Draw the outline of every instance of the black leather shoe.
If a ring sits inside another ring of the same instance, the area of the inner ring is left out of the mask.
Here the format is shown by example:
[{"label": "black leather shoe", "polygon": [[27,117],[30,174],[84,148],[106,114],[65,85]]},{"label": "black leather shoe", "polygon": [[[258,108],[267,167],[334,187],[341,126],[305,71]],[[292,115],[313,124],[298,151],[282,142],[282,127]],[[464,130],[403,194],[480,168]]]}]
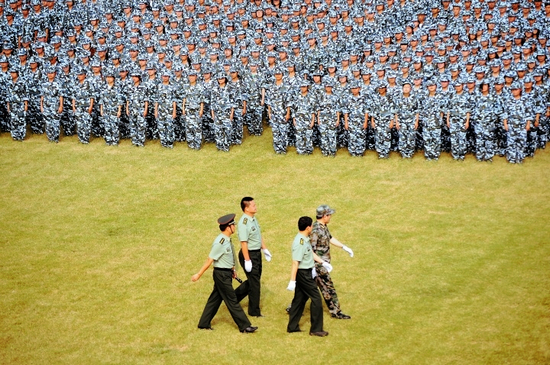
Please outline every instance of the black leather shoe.
[{"label": "black leather shoe", "polygon": [[289,333],[293,333],[304,332],[300,329],[297,330],[287,331]]},{"label": "black leather shoe", "polygon": [[253,317],[260,318],[266,317],[262,314],[258,315],[255,316]]},{"label": "black leather shoe", "polygon": [[255,332],[258,328],[259,327],[255,327],[251,326],[249,327],[248,327],[241,331],[241,333],[251,333]]},{"label": "black leather shoe", "polygon": [[198,327],[199,329],[204,330],[208,330],[212,331],[214,329],[211,327]]},{"label": "black leather shoe", "polygon": [[331,315],[332,318],[341,319],[351,319],[351,317],[350,316],[345,314],[341,312],[334,314]]},{"label": "black leather shoe", "polygon": [[323,337],[328,336],[329,333],[325,331],[322,331],[318,332],[309,332],[310,336],[314,336]]}]

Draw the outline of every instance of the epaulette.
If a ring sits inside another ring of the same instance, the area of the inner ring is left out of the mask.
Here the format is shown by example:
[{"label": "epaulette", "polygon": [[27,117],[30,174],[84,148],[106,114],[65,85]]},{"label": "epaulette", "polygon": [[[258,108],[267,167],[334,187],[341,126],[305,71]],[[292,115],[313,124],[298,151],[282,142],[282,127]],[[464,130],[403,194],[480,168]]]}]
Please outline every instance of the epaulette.
[{"label": "epaulette", "polygon": [[220,240],[220,244],[223,244],[225,242],[225,238],[223,238]]},{"label": "epaulette", "polygon": [[246,226],[248,219],[247,218],[244,218],[243,222]]},{"label": "epaulette", "polygon": [[302,237],[300,240],[300,245],[303,245],[304,244],[304,240]]}]

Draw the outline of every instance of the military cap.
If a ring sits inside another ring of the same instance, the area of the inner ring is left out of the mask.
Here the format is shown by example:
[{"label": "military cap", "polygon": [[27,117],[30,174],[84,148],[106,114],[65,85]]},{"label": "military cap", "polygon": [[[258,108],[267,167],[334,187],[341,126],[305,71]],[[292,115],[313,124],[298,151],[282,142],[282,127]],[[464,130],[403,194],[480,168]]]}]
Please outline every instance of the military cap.
[{"label": "military cap", "polygon": [[54,66],[50,65],[45,67],[44,66],[44,70],[47,74],[56,73],[56,68]]},{"label": "military cap", "polygon": [[511,78],[516,78],[517,74],[516,71],[510,70],[509,70],[504,73],[504,77]]},{"label": "military cap", "polygon": [[226,79],[227,77],[227,75],[223,72],[218,72],[216,75],[216,79],[220,80],[222,79]]},{"label": "military cap", "polygon": [[521,71],[527,71],[527,67],[525,63],[522,62],[517,64],[516,71],[520,72]]},{"label": "military cap", "polygon": [[309,82],[304,78],[302,78],[300,83],[300,87],[309,87]]},{"label": "military cap", "polygon": [[318,206],[316,210],[316,216],[317,218],[321,218],[326,215],[331,215],[335,213],[335,210],[333,209],[328,205],[323,204],[323,205]]},{"label": "military cap", "polygon": [[115,73],[113,68],[109,67],[108,67],[103,70],[103,76],[106,77],[115,77]]},{"label": "military cap", "polygon": [[522,86],[520,82],[516,81],[512,83],[510,88],[513,90],[516,89],[522,89]]},{"label": "military cap", "polygon": [[476,82],[476,78],[473,76],[468,76],[466,82],[469,83],[474,83]]},{"label": "military cap", "polygon": [[350,83],[350,88],[353,89],[357,88],[361,88],[361,82],[360,82],[356,80],[354,80],[354,81]]},{"label": "military cap", "polygon": [[386,88],[388,87],[388,85],[387,81],[383,80],[382,80],[378,82],[376,86],[377,89]]},{"label": "military cap", "polygon": [[139,70],[137,69],[133,69],[135,70],[132,70],[131,74],[130,72],[131,77],[140,77],[141,79],[141,74]]},{"label": "military cap", "polygon": [[502,76],[500,76],[495,79],[495,84],[499,84],[500,85],[505,83],[504,77]]},{"label": "military cap", "polygon": [[426,85],[427,87],[436,85],[436,84],[433,79],[429,79],[426,81]]},{"label": "military cap", "polygon": [[18,51],[18,56],[26,56],[27,54],[27,50],[24,48],[20,48]]}]

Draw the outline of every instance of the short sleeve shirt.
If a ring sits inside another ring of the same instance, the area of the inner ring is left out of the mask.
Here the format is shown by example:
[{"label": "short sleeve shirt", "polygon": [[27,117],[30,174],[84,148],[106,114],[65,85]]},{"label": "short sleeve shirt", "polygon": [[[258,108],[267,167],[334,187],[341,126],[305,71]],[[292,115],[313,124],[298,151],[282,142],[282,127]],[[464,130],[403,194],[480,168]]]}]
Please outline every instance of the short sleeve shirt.
[{"label": "short sleeve shirt", "polygon": [[300,233],[298,233],[295,238],[292,245],[292,257],[293,261],[299,261],[298,269],[310,269],[314,267],[313,251],[310,243],[310,239]]},{"label": "short sleeve shirt", "polygon": [[230,269],[235,266],[235,262],[233,248],[230,237],[220,233],[213,242],[209,257],[214,260],[213,266],[216,268],[221,268]]},{"label": "short sleeve shirt", "polygon": [[238,223],[238,237],[241,242],[248,242],[248,250],[257,250],[261,249],[262,242],[261,233],[260,227],[256,218],[243,214]]}]

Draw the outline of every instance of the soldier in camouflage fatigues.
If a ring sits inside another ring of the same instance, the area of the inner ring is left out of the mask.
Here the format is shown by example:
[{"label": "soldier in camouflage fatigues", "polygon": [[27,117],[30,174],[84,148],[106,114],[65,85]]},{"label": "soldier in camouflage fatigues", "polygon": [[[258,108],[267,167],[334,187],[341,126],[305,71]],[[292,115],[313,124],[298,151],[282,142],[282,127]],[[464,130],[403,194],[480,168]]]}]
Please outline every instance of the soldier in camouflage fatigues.
[{"label": "soldier in camouflage fatigues", "polygon": [[244,83],[248,97],[247,110],[245,116],[246,123],[249,133],[253,135],[260,136],[263,131],[263,96],[265,91],[262,79],[263,79],[262,75],[258,72],[258,64],[250,64],[250,71],[246,75]]},{"label": "soldier in camouflage fatigues", "polygon": [[168,70],[164,70],[162,77],[162,83],[159,84],[157,94],[157,101],[155,105],[155,117],[157,121],[160,141],[162,146],[168,148],[173,148],[173,144],[175,139],[174,128],[174,122],[176,115],[176,108],[175,91],[170,81],[170,74]]},{"label": "soldier in camouflage fatigues", "polygon": [[77,78],[74,83],[72,89],[73,94],[72,97],[72,107],[76,120],[76,124],[77,134],[80,142],[86,144],[90,141],[92,119],[91,115],[94,101],[94,96],[93,87],[86,76],[86,70],[80,67],[76,70]]},{"label": "soldier in camouflage fatigues", "polygon": [[348,151],[353,156],[363,156],[366,148],[366,132],[369,116],[365,109],[365,98],[360,93],[360,83],[354,80],[350,88],[350,94],[345,97],[342,101],[342,110],[344,117],[344,127],[348,134]]},{"label": "soldier in camouflage fatigues", "polygon": [[132,79],[134,83],[131,87],[128,97],[126,107],[130,122],[130,132],[133,144],[139,147],[143,147],[145,143],[146,133],[146,117],[149,106],[147,99],[147,90],[145,86],[141,81],[141,74],[137,71],[132,72]]},{"label": "soldier in camouflage fatigues", "polygon": [[423,130],[424,150],[425,156],[427,160],[436,160],[439,158],[441,151],[441,120],[443,113],[441,109],[441,105],[438,94],[436,94],[436,88],[437,86],[433,81],[429,80],[426,84],[430,93],[423,99],[422,105],[423,109]]},{"label": "soldier in camouflage fatigues", "polygon": [[296,150],[298,154],[310,154],[313,152],[312,133],[312,129],[315,122],[315,114],[314,110],[315,100],[315,96],[309,92],[307,81],[304,80],[300,86],[300,93],[296,94],[290,103],[290,107],[293,112],[294,125],[296,130]]},{"label": "soldier in camouflage fatigues", "polygon": [[26,113],[28,109],[28,98],[26,85],[23,79],[19,77],[19,71],[15,69],[10,70],[11,78],[8,83],[6,88],[7,90],[7,111],[9,112],[10,120],[10,129],[12,138],[17,141],[23,141],[26,135]]},{"label": "soldier in camouflage fatigues", "polygon": [[332,82],[328,81],[325,85],[325,92],[320,95],[319,105],[317,117],[318,128],[320,135],[320,145],[323,155],[328,156],[335,156],[337,149],[337,139],[336,132],[339,122],[341,109],[340,102],[336,95],[332,92],[333,86]]},{"label": "soldier in camouflage fatigues", "polygon": [[372,115],[371,124],[375,132],[375,142],[376,148],[379,158],[388,158],[391,145],[391,129],[393,125],[395,113],[390,95],[386,94],[387,86],[386,81],[382,81],[378,86],[378,93],[373,97],[372,106]]},{"label": "soldier in camouflage fatigues", "polygon": [[232,68],[230,71],[230,79],[227,85],[231,94],[231,99],[235,105],[234,114],[232,120],[232,127],[231,144],[238,145],[242,144],[244,120],[246,116],[248,96],[242,82],[236,69]]},{"label": "soldier in camouflage fatigues", "polygon": [[417,100],[411,93],[411,84],[408,82],[404,82],[401,92],[397,93],[394,98],[396,128],[398,131],[399,137],[398,148],[403,158],[410,158],[413,156],[415,149],[415,144],[416,128],[418,125],[419,116]]},{"label": "soldier in camouflage fatigues", "polygon": [[43,76],[41,71],[38,68],[37,60],[34,57],[29,61],[30,69],[24,77],[26,81],[28,93],[28,106],[27,121],[31,128],[32,133],[43,134],[45,130],[45,126],[41,111],[40,110],[41,86]]},{"label": "soldier in camouflage fatigues", "polygon": [[[310,236],[311,244],[314,253],[325,262],[331,263],[331,257],[330,252],[331,244],[335,246],[343,249],[353,257],[353,251],[349,248],[341,243],[330,234],[327,225],[330,221],[332,215],[336,212],[327,205],[322,205],[317,208],[316,213],[317,221],[313,224]],[[324,299],[332,318],[343,319],[350,319],[351,317],[341,312],[340,305],[336,291],[330,275],[326,268],[316,261],[315,266],[316,275],[315,279]]]},{"label": "soldier in camouflage fatigues", "polygon": [[214,124],[216,143],[218,150],[228,152],[231,143],[232,129],[232,123],[234,116],[236,103],[232,98],[231,91],[227,84],[227,80],[225,74],[219,73],[217,77],[218,83],[219,85],[212,91],[211,104],[211,113]]},{"label": "soldier in camouflage fatigues", "polygon": [[193,71],[188,74],[189,80],[189,85],[185,88],[182,109],[182,117],[185,118],[185,125],[186,131],[185,131],[188,147],[197,150],[201,148],[202,142],[202,132],[201,119],[203,116],[204,107],[203,90],[202,86],[197,81],[197,73]]},{"label": "soldier in camouflage fatigues", "polygon": [[290,108],[287,104],[288,90],[288,86],[283,83],[282,76],[282,70],[279,69],[274,72],[275,81],[270,88],[266,89],[266,103],[268,107],[268,116],[271,122],[273,137],[273,146],[276,153],[280,154],[284,154],[287,152],[288,140],[288,127],[290,115]]},{"label": "soldier in camouflage fatigues", "polygon": [[63,97],[61,94],[61,86],[56,79],[56,71],[53,66],[49,66],[46,70],[47,78],[42,86],[41,111],[44,117],[46,133],[48,138],[51,142],[58,142],[60,134],[60,121],[63,108]]},{"label": "soldier in camouflage fatigues", "polygon": [[123,100],[121,90],[115,83],[114,70],[108,70],[104,74],[106,81],[101,91],[100,102],[100,113],[105,130],[105,141],[107,145],[113,146],[118,144],[120,139],[119,126]]},{"label": "soldier in camouflage fatigues", "polygon": [[481,89],[477,96],[476,101],[475,113],[473,117],[476,121],[474,126],[475,130],[476,151],[475,153],[478,161],[492,161],[494,154],[494,136],[495,132],[494,119],[494,97],[490,92],[488,82],[484,81],[481,85]]},{"label": "soldier in camouflage fatigues", "polygon": [[508,100],[503,116],[504,122],[504,127],[507,132],[507,141],[506,158],[511,163],[522,163],[525,157],[525,150],[527,138],[527,132],[530,127],[531,120],[527,119],[528,115],[527,108],[525,104],[525,100],[521,97],[522,87],[519,82],[514,82],[511,87],[512,95]]},{"label": "soldier in camouflage fatigues", "polygon": [[450,132],[451,140],[451,151],[452,155],[455,160],[464,160],[467,151],[466,136],[466,131],[469,126],[470,114],[471,112],[468,97],[464,91],[462,82],[458,81],[454,84],[455,90],[449,101],[448,110],[446,114],[446,122]]}]

